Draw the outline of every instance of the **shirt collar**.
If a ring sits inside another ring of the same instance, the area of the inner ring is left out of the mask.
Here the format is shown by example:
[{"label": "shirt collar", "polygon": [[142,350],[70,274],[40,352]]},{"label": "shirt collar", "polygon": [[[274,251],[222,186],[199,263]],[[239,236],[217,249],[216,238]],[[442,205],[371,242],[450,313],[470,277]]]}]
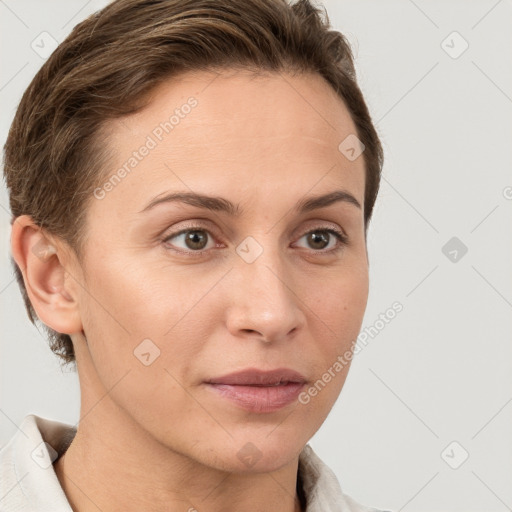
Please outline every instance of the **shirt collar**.
[{"label": "shirt collar", "polygon": [[76,433],[76,429],[70,425],[40,417],[32,414],[25,417],[16,433],[9,442],[0,452],[0,472],[2,484],[0,495],[3,499],[0,503],[2,510],[28,510],[36,510],[40,512],[73,512],[52,465],[53,461],[65,451]]},{"label": "shirt collar", "polygon": [[306,444],[299,456],[299,473],[307,503],[305,512],[379,512],[375,509],[370,509],[363,506],[358,503],[351,497],[343,493],[337,478],[333,471],[320,459],[309,444]]}]

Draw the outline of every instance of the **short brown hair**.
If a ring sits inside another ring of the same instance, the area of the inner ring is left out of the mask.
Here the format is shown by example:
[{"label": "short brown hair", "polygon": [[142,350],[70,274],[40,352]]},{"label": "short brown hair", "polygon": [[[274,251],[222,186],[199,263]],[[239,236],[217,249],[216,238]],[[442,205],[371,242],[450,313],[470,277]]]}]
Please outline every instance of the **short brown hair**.
[{"label": "short brown hair", "polygon": [[[99,135],[104,122],[140,110],[149,93],[160,83],[183,72],[222,69],[245,69],[254,71],[318,73],[331,85],[347,107],[365,149],[363,155],[366,169],[364,208],[365,234],[378,192],[383,161],[383,150],[356,79],[352,51],[344,35],[331,29],[327,13],[307,0],[290,4],[285,0],[116,0],[77,25],[40,69],[25,92],[18,107],[4,147],[4,173],[9,193],[12,222],[20,215],[30,215],[37,226],[67,242],[81,262],[84,240],[84,219],[94,188],[101,183],[109,153],[104,141]],[[70,335],[57,332],[43,324],[48,336],[51,350],[67,364],[76,360]],[[10,257],[31,323],[39,320],[29,300],[20,269]]]}]

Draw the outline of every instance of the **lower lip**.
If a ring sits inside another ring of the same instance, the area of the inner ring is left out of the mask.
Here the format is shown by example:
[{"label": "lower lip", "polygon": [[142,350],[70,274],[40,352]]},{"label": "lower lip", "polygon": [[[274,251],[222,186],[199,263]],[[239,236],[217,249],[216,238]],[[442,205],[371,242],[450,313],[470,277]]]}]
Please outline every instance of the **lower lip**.
[{"label": "lower lip", "polygon": [[218,393],[222,396],[232,401],[241,408],[251,412],[264,413],[273,412],[282,408],[294,402],[297,398],[305,384],[303,383],[291,383],[275,386],[259,386],[239,385],[217,384],[207,383],[208,387]]}]

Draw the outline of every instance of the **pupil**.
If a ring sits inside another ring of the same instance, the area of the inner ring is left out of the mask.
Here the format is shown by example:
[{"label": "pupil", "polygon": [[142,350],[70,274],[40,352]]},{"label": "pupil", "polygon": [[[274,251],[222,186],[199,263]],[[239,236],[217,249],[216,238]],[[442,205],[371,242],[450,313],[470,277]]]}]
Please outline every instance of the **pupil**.
[{"label": "pupil", "polygon": [[[199,235],[203,232],[199,231],[190,231],[186,237],[187,245],[189,245],[189,248],[196,249],[202,249],[205,245],[206,237],[203,235]],[[202,242],[201,240],[202,237]]]},{"label": "pupil", "polygon": [[321,241],[326,242],[319,248],[323,248],[328,245],[327,235],[326,233],[319,235],[317,234],[319,233],[312,233],[310,236],[311,240],[312,238],[313,243],[317,243],[318,241],[323,242]]}]

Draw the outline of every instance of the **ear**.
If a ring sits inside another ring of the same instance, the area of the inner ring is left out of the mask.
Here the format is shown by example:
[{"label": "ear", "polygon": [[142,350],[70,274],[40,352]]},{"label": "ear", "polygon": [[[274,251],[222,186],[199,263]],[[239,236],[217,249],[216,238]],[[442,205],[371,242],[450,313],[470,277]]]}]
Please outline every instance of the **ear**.
[{"label": "ear", "polygon": [[41,227],[35,224],[29,215],[21,215],[12,222],[11,241],[12,256],[22,272],[27,293],[33,307],[39,319],[46,325],[59,333],[68,334],[80,332],[82,328],[78,299],[78,286],[75,280],[80,278],[74,274],[79,272],[75,265],[72,270],[64,267],[71,265],[71,259],[63,244],[47,234]]}]

